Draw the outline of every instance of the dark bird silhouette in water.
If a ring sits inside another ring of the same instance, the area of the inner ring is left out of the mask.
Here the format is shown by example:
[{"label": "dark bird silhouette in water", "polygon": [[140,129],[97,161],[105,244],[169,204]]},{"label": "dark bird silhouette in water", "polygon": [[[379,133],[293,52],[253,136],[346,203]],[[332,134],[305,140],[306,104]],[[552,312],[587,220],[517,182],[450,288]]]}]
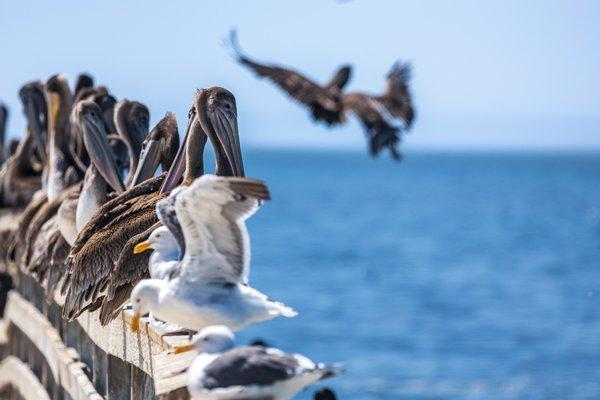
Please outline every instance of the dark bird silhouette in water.
[{"label": "dark bird silhouette in water", "polygon": [[398,148],[402,132],[409,130],[412,126],[415,115],[409,88],[412,67],[409,63],[397,61],[387,75],[387,85],[382,95],[375,95],[359,92],[342,93],[343,89],[349,81],[351,74],[351,66],[343,65],[326,85],[320,85],[299,73],[291,69],[276,65],[261,64],[249,58],[242,52],[237,39],[236,30],[231,30],[229,43],[238,62],[255,72],[258,76],[268,78],[292,98],[308,107],[315,121],[323,121],[329,126],[346,123],[348,114],[352,113],[359,119],[369,140],[369,151],[372,156],[376,156],[385,148],[389,148],[393,158],[398,160],[401,158]]},{"label": "dark bird silhouette in water", "polygon": [[314,393],[314,400],[336,400],[337,398],[335,394],[331,389],[327,388],[324,388]]}]

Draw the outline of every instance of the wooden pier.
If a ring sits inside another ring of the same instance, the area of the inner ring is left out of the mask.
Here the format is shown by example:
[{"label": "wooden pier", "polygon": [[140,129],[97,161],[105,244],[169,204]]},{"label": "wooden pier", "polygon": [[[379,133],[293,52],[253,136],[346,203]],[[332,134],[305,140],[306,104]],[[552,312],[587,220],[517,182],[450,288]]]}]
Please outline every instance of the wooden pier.
[{"label": "wooden pier", "polygon": [[[11,274],[15,282],[8,294],[3,316],[0,320],[0,399],[98,400],[107,399],[188,399],[185,371],[194,357],[193,351],[177,355],[171,353],[173,346],[188,341],[188,335],[162,336],[167,332],[147,323],[147,318],[142,318],[139,331],[135,334],[130,331],[132,312],[125,310],[107,326],[100,325],[97,312],[85,313],[76,320],[68,322],[62,319],[60,306],[54,301],[46,303],[44,289],[30,277],[16,271]],[[9,266],[1,265],[0,271],[7,271]],[[0,226],[6,225],[6,221],[0,221]]]}]

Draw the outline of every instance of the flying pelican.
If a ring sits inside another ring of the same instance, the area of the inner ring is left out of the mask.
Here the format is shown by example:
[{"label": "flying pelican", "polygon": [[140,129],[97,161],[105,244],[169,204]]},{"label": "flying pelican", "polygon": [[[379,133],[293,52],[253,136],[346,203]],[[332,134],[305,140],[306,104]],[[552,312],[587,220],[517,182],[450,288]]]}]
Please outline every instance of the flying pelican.
[{"label": "flying pelican", "polygon": [[[102,305],[105,293],[113,291],[115,287],[109,278],[113,265],[127,244],[130,238],[147,230],[158,221],[155,210],[156,202],[165,197],[178,183],[184,173],[183,185],[203,174],[204,168],[202,154],[207,134],[215,148],[217,173],[223,175],[243,175],[243,168],[237,128],[237,115],[235,105],[235,97],[227,90],[217,87],[198,91],[195,97],[196,114],[192,113],[184,141],[184,145],[178,153],[167,175],[157,179],[149,179],[142,188],[134,187],[130,190],[133,194],[123,193],[126,200],[105,213],[99,210],[102,215],[97,220],[92,219],[81,233],[71,252],[67,261],[70,265],[70,275],[68,283],[68,291],[63,314],[67,318],[74,318],[86,309],[93,310]],[[129,256],[134,256],[129,248]],[[107,311],[106,315],[112,316],[111,312]],[[159,189],[155,186],[160,182]],[[120,307],[122,303],[115,306]]]},{"label": "flying pelican", "polygon": [[254,214],[262,202],[270,198],[268,190],[263,182],[251,179],[205,175],[196,180],[193,184],[174,193],[177,217],[181,226],[186,244],[184,257],[170,281],[159,279],[149,279],[140,281],[131,293],[131,301],[134,313],[131,327],[134,331],[138,329],[140,316],[150,311],[161,320],[197,331],[209,325],[220,324],[239,330],[252,323],[268,320],[278,316],[293,317],[297,313],[287,306],[270,300],[263,294],[248,286],[250,247],[245,220]]},{"label": "flying pelican", "polygon": [[[195,349],[199,353],[187,371],[188,383],[188,390],[194,399],[203,400],[259,399],[288,400],[310,385],[323,380],[341,375],[342,371],[335,367],[313,362],[303,355],[283,352],[279,349],[259,346],[234,347],[234,333],[225,326],[209,326],[198,333],[191,344],[177,346],[173,352],[179,353]],[[325,397],[320,397],[324,399],[332,399]]]},{"label": "flying pelican", "polygon": [[[346,116],[351,113],[355,114],[361,122],[369,140],[369,148],[372,156],[376,156],[384,148],[389,148],[392,157],[397,160],[401,158],[397,148],[401,131],[411,129],[415,114],[408,85],[411,75],[411,66],[407,63],[395,62],[387,76],[387,86],[383,95],[372,95],[359,92],[343,94],[342,90],[349,80],[351,68],[344,65],[327,85],[321,86],[293,70],[281,66],[261,64],[244,55],[239,46],[235,29],[230,34],[230,43],[237,61],[257,74],[258,76],[268,78],[295,100],[309,107],[315,120],[324,121],[330,126],[347,122]],[[397,118],[402,121],[402,126],[396,125]]]},{"label": "flying pelican", "polygon": [[258,76],[268,78],[292,98],[309,108],[315,121],[323,121],[330,126],[345,122],[341,98],[342,90],[350,80],[352,69],[351,65],[342,65],[327,84],[320,85],[296,71],[275,65],[267,65],[258,63],[243,54],[237,40],[237,31],[232,30],[230,36],[230,43],[238,62],[254,71]]}]

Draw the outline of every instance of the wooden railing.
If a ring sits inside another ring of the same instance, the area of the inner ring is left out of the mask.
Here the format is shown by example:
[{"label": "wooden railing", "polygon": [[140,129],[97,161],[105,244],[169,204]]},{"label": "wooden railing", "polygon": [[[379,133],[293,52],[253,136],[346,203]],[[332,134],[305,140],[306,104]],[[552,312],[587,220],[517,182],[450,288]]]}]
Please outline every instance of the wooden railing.
[{"label": "wooden railing", "polygon": [[[177,355],[171,354],[172,346],[188,341],[188,335],[163,336],[166,332],[142,319],[139,331],[134,334],[129,329],[132,313],[126,310],[107,326],[101,326],[96,312],[84,314],[74,321],[67,321],[61,318],[61,308],[56,302],[46,303],[43,288],[30,277],[18,272],[14,272],[15,288],[9,292],[3,318],[0,322],[0,398],[65,400],[138,399],[188,399],[185,371],[193,359],[193,352]],[[45,392],[45,397],[41,395],[40,389]],[[0,266],[0,271],[7,269]]]}]

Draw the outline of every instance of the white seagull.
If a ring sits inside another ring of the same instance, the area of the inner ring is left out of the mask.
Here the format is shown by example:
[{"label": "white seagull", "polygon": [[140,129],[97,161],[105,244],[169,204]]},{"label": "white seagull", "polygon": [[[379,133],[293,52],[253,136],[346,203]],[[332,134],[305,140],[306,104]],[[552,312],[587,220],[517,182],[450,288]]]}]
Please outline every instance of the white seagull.
[{"label": "white seagull", "polygon": [[224,325],[235,331],[239,330],[250,324],[267,320],[280,316],[291,317],[298,315],[295,311],[281,303],[270,300],[267,296],[248,286],[250,255],[250,245],[245,220],[255,213],[262,202],[271,198],[265,183],[254,179],[205,175],[195,180],[189,187],[184,187],[171,195],[175,197],[175,210],[185,241],[183,258],[170,280],[150,279],[140,281],[131,293],[131,302],[134,313],[131,326],[132,331],[138,331],[140,316],[150,311],[158,319],[196,331],[211,325]]},{"label": "white seagull", "polygon": [[148,266],[151,279],[168,279],[178,266],[180,258],[180,250],[177,242],[175,238],[168,228],[164,226],[160,226],[151,233],[147,240],[139,243],[134,248],[134,254],[138,254],[150,249],[154,251],[150,257]]},{"label": "white seagull", "polygon": [[194,360],[188,370],[188,390],[195,400],[231,400],[235,399],[258,400],[284,400],[291,399],[302,390],[311,385],[324,379],[337,376],[342,373],[339,369],[314,362],[302,355],[285,353],[278,349],[259,346],[249,346],[233,348],[234,333],[225,326],[212,326],[203,329],[195,336],[192,343],[175,347],[175,353],[196,349],[199,354]]}]

